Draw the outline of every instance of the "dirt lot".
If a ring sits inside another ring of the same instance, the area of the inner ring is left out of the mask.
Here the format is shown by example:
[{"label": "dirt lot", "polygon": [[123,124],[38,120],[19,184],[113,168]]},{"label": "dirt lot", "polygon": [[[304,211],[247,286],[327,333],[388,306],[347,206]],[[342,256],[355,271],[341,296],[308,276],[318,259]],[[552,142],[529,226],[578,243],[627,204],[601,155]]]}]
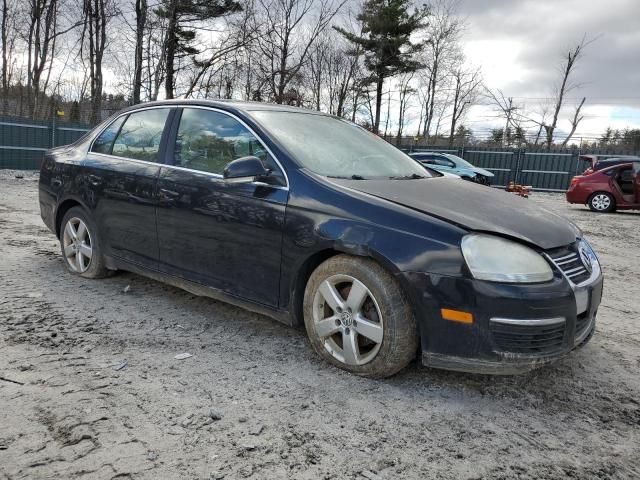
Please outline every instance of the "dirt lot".
[{"label": "dirt lot", "polygon": [[[595,336],[585,348],[556,365],[523,376],[491,377],[430,370],[415,364],[394,378],[378,382],[355,377],[326,365],[310,350],[303,331],[285,327],[272,320],[125,272],[100,282],[77,278],[65,273],[56,240],[39,219],[36,178],[32,173],[19,180],[5,170],[0,176],[0,477],[17,478],[281,479],[516,478],[640,478],[640,213],[597,215],[580,206],[569,206],[560,195],[535,194],[531,200],[569,218],[582,227],[601,258],[607,281]],[[175,355],[187,352],[194,356],[176,361]]]}]

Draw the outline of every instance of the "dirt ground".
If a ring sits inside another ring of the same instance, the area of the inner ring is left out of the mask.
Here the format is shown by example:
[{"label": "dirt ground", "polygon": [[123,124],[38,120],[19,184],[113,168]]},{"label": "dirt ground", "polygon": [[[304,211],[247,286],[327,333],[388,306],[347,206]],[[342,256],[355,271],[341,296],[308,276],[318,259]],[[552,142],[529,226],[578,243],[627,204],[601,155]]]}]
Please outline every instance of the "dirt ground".
[{"label": "dirt ground", "polygon": [[[569,206],[560,195],[537,193],[529,200],[576,221],[599,254],[606,277],[605,290],[594,339],[583,349],[555,365],[522,376],[494,377],[437,371],[415,364],[391,379],[376,381],[355,377],[325,364],[311,351],[303,331],[285,327],[268,318],[127,273],[96,281],[73,277],[64,270],[57,242],[39,219],[36,175],[27,173],[19,180],[12,171],[0,173],[0,479],[39,478],[232,479],[323,479],[640,478],[640,212],[598,215],[581,206]],[[177,361],[175,355],[189,352],[192,357]]]}]

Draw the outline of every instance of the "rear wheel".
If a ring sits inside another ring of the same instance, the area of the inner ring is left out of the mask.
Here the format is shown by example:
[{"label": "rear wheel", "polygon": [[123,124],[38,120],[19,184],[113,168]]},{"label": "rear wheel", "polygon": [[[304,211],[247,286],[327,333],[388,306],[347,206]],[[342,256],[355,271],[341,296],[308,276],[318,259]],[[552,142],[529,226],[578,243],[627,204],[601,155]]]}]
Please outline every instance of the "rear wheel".
[{"label": "rear wheel", "polygon": [[395,374],[415,358],[418,342],[416,322],[411,308],[396,279],[372,260],[344,255],[338,255],[321,264],[312,274],[306,286],[304,301],[304,319],[307,332],[312,345],[318,354],[333,365],[358,375],[376,378],[386,377]]},{"label": "rear wheel", "polygon": [[60,232],[60,245],[67,269],[72,273],[87,278],[101,278],[107,276],[110,272],[105,266],[95,224],[82,207],[72,207],[65,215],[62,221]]},{"label": "rear wheel", "polygon": [[612,195],[606,192],[597,192],[590,197],[588,201],[588,207],[593,211],[605,213],[614,211],[616,207],[615,206],[615,200]]}]

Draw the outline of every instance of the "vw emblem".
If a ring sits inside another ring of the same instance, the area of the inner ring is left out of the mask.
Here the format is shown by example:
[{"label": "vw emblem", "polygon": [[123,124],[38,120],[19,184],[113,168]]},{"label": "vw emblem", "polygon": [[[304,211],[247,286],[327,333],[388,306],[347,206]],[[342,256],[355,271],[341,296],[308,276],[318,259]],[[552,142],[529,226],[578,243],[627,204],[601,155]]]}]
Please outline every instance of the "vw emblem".
[{"label": "vw emblem", "polygon": [[351,313],[346,310],[342,312],[340,316],[341,322],[344,327],[349,327],[352,325],[353,321],[353,317]]},{"label": "vw emblem", "polygon": [[588,250],[584,245],[580,245],[579,252],[582,263],[589,273],[591,273],[593,269],[590,252]]}]

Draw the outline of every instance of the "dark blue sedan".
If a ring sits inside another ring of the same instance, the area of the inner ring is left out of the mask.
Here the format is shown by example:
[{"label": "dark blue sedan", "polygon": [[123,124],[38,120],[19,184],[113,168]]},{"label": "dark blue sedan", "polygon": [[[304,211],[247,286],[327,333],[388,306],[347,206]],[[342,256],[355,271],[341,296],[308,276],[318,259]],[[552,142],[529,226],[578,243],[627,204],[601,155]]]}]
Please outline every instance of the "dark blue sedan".
[{"label": "dark blue sedan", "polygon": [[73,274],[96,279],[120,270],[131,271],[256,311],[291,325],[305,325],[311,345],[328,362],[361,376],[382,377],[397,373],[419,354],[424,365],[466,371],[505,373],[524,371],[554,361],[587,342],[593,331],[603,283],[598,259],[577,227],[530,202],[491,188],[431,174],[408,156],[367,131],[341,119],[311,111],[259,103],[178,100],[141,105],[121,111],[74,144],[47,152],[40,171],[40,206],[43,220],[59,239],[66,268]]}]

